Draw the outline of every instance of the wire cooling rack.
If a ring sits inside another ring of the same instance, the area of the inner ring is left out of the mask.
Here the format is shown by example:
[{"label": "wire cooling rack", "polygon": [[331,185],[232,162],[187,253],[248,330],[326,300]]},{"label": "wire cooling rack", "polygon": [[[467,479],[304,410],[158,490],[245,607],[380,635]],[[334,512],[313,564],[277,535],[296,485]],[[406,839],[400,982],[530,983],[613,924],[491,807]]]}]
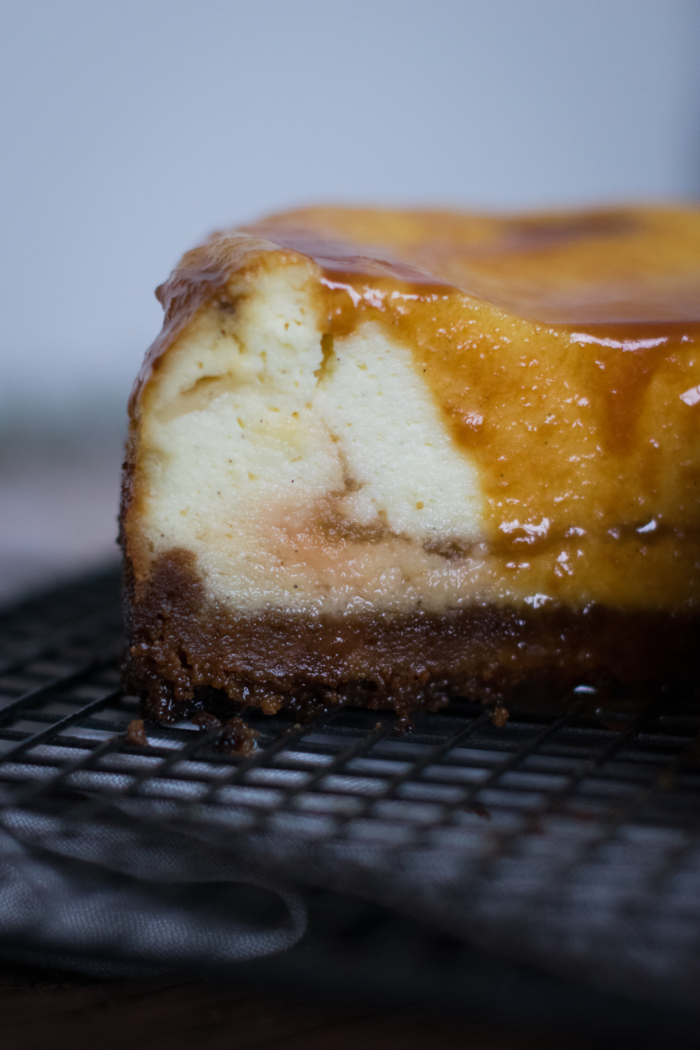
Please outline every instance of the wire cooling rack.
[{"label": "wire cooling rack", "polygon": [[147,725],[147,746],[130,745],[125,729],[138,714],[138,701],[121,690],[117,663],[124,646],[117,575],[114,571],[57,590],[0,614],[0,810],[52,813],[68,825],[110,815],[141,829],[168,826],[239,853],[269,871],[315,885],[360,895],[465,938],[472,945],[624,994],[694,1008],[700,1001],[700,707],[681,697],[662,695],[643,712],[591,710],[590,696],[575,692],[562,714],[516,711],[500,729],[483,706],[462,699],[416,717],[412,730],[403,733],[394,714],[339,707],[307,724],[248,710],[245,717],[259,734],[255,751],[247,756],[219,752],[216,733],[185,722],[172,726]]}]

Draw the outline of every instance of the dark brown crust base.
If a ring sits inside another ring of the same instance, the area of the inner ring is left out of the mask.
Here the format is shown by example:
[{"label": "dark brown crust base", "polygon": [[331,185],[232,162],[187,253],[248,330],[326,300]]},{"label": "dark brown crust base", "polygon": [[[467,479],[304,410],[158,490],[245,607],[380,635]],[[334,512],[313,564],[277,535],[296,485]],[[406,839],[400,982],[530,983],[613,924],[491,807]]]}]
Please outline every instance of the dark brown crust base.
[{"label": "dark brown crust base", "polygon": [[127,572],[127,615],[130,638],[126,686],[142,698],[145,715],[167,723],[200,710],[253,704],[272,714],[283,707],[302,715],[334,703],[349,702],[376,709],[389,708],[404,716],[419,707],[441,703],[446,695],[458,693],[487,701],[512,702],[526,685],[557,699],[578,684],[619,684],[626,689],[671,684],[694,688],[700,677],[700,622],[697,616],[622,612],[598,607],[585,613],[563,608],[520,611],[493,606],[475,607],[441,616],[427,614],[312,617],[280,613],[236,618],[205,606],[190,554],[174,550],[159,559],[148,584],[137,584]]}]

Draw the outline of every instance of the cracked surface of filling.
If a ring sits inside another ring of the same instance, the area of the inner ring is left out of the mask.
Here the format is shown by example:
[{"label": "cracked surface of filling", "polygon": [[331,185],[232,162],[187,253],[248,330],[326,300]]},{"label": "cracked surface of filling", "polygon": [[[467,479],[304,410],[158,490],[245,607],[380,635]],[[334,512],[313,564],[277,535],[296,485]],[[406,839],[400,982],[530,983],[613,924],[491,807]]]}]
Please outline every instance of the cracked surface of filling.
[{"label": "cracked surface of filling", "polygon": [[351,700],[408,708],[452,689],[505,698],[524,682],[543,680],[562,690],[579,681],[657,682],[696,674],[700,561],[700,212],[644,209],[507,219],[320,208],[281,216],[245,230],[221,234],[187,255],[161,292],[167,319],[135,386],[122,515],[131,646],[131,682],[159,718],[205,702],[208,689],[220,690],[236,703],[261,703],[265,709]]}]

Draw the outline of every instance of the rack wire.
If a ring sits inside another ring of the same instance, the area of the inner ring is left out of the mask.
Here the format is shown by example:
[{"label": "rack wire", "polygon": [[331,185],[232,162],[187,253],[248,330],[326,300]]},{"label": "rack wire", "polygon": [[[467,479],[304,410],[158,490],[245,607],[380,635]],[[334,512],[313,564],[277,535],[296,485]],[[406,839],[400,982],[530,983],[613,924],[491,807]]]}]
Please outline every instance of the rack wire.
[{"label": "rack wire", "polygon": [[523,709],[499,729],[481,704],[459,699],[439,711],[419,714],[409,732],[402,731],[394,714],[339,707],[303,725],[281,712],[272,718],[250,709],[245,716],[259,735],[255,751],[247,756],[221,753],[212,746],[217,734],[184,721],[173,726],[147,725],[148,746],[130,745],[125,729],[138,714],[138,701],[121,690],[118,663],[124,644],[116,571],[55,590],[0,615],[0,813],[49,812],[67,827],[90,820],[117,818],[138,829],[169,826],[245,857],[268,870],[318,886],[359,894],[467,938],[474,945],[631,995],[695,1006],[700,971],[700,710],[682,697],[662,695],[642,713],[584,709],[585,693],[574,693],[562,714]]}]

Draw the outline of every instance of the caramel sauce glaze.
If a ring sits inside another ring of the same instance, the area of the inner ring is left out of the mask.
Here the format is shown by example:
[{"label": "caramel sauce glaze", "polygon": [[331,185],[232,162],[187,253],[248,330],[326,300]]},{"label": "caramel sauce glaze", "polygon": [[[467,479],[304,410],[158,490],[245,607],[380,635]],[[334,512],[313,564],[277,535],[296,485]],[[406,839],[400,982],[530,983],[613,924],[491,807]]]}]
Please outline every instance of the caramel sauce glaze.
[{"label": "caramel sauce glaze", "polygon": [[477,465],[486,498],[490,546],[502,568],[495,590],[502,594],[530,592],[581,606],[588,601],[644,607],[695,607],[700,592],[700,210],[639,208],[507,218],[435,212],[402,212],[322,208],[276,216],[240,232],[219,235],[187,256],[160,294],[167,311],[164,332],[151,351],[140,384],[196,311],[218,299],[228,309],[222,290],[266,256],[268,266],[309,257],[317,265],[317,305],[325,334],[338,340],[370,321],[410,350],[453,439]]}]

